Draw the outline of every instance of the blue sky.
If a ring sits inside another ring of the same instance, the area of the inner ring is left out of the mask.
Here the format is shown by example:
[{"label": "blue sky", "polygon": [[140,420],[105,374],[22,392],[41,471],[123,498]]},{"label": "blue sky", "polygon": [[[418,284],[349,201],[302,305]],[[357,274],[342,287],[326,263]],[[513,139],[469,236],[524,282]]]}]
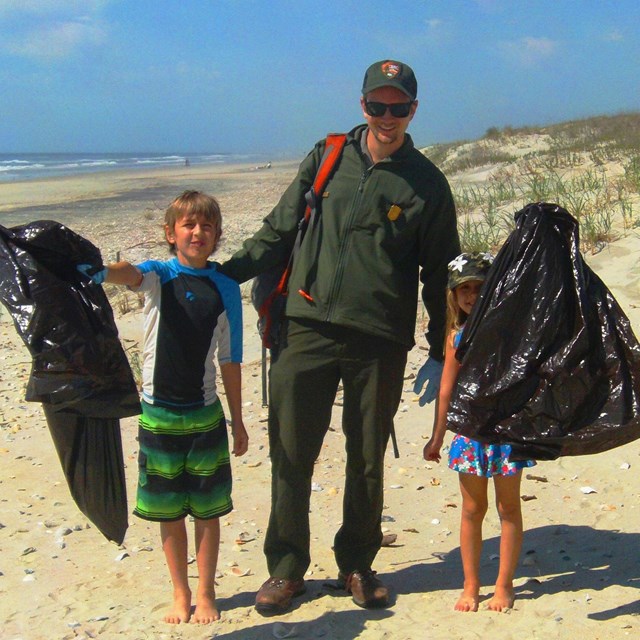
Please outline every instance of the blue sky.
[{"label": "blue sky", "polygon": [[640,2],[636,0],[324,0],[0,0],[0,152],[73,151],[188,151],[272,153],[274,158],[303,153],[328,132],[347,130],[363,120],[358,101],[365,67],[377,60],[392,58],[410,63],[418,76],[420,106],[409,130],[418,146],[482,136],[489,127],[539,125],[595,115],[640,109]]}]

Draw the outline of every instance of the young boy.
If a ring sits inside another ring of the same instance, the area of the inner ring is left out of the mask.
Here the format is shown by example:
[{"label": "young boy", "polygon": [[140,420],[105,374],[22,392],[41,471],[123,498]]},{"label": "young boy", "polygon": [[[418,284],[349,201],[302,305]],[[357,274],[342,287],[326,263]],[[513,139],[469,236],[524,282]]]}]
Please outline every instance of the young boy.
[{"label": "young boy", "polygon": [[[169,623],[187,622],[209,623],[220,618],[215,601],[215,580],[220,534],[219,518],[232,510],[231,475],[225,418],[216,390],[214,356],[216,351],[231,418],[234,456],[242,456],[248,449],[248,439],[241,413],[242,314],[239,287],[233,280],[217,272],[215,264],[208,261],[221,236],[221,215],[217,200],[200,192],[186,191],[172,202],[165,214],[165,234],[174,258],[167,261],[147,261],[135,266],[127,262],[115,263],[90,276],[93,281],[125,285],[145,293],[142,411],[139,423],[139,478],[135,514],[144,519],[160,522],[161,538],[174,590],[173,608],[163,618]],[[199,579],[195,610],[191,617],[191,591],[188,584],[186,515],[193,516],[195,523],[195,545]],[[92,271],[86,264],[78,267],[85,273]]]}]

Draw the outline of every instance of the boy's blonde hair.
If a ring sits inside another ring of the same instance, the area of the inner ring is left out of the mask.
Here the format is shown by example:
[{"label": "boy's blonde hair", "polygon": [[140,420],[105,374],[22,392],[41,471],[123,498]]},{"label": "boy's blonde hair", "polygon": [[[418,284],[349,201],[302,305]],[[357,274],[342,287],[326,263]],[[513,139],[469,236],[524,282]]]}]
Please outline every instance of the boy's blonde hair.
[{"label": "boy's blonde hair", "polygon": [[[170,229],[174,230],[176,222],[186,216],[198,218],[202,218],[215,225],[218,230],[218,236],[216,242],[216,246],[222,234],[222,219],[220,207],[218,202],[214,197],[198,191],[192,190],[186,190],[179,196],[172,201],[165,213],[165,226]],[[168,242],[171,253],[176,254],[175,244]]]}]

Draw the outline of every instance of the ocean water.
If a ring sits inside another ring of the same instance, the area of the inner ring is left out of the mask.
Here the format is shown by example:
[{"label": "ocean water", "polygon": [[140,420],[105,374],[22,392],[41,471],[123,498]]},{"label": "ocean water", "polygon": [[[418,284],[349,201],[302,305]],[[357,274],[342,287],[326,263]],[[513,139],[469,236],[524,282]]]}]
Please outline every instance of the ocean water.
[{"label": "ocean water", "polygon": [[73,175],[116,170],[128,170],[184,166],[188,164],[192,166],[231,163],[254,163],[259,166],[266,162],[265,158],[257,155],[204,153],[198,154],[169,153],[9,153],[0,153],[0,182],[16,181]]}]

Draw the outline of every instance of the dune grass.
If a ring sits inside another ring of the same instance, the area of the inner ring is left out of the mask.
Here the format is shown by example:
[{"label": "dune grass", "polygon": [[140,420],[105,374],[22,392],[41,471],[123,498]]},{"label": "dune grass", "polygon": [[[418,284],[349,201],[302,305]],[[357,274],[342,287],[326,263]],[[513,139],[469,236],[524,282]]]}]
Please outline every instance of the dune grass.
[{"label": "dune grass", "polygon": [[447,174],[451,184],[458,211],[462,246],[465,251],[496,251],[513,228],[515,213],[531,202],[553,202],[565,208],[580,224],[581,250],[595,252],[618,236],[640,230],[640,112],[613,116],[601,116],[543,127],[489,129],[483,138],[474,142],[464,141],[429,147],[423,152]]}]

